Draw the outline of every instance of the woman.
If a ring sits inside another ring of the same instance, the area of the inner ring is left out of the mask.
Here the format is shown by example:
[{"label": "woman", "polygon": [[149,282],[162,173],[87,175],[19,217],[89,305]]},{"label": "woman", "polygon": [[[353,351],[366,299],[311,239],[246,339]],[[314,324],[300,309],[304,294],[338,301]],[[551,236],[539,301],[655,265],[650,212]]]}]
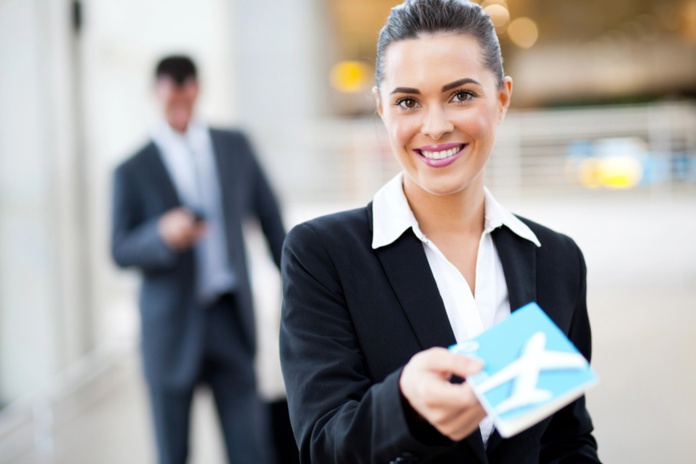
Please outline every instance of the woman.
[{"label": "woman", "polygon": [[496,432],[467,383],[450,383],[451,376],[466,377],[482,368],[475,360],[452,354],[443,347],[474,337],[529,301],[537,301],[589,360],[590,330],[585,301],[585,264],[573,240],[525,219],[515,217],[500,206],[484,187],[484,168],[494,145],[496,131],[509,105],[513,82],[503,74],[499,45],[491,21],[478,5],[458,0],[410,0],[393,9],[379,37],[375,95],[378,111],[387,129],[392,149],[404,171],[379,191],[368,207],[319,218],[296,227],[287,237],[283,252],[284,303],[281,333],[281,357],[294,431],[303,462],[346,463],[427,462],[431,463],[508,462],[598,462],[592,424],[582,398],[524,432],[504,441]]}]

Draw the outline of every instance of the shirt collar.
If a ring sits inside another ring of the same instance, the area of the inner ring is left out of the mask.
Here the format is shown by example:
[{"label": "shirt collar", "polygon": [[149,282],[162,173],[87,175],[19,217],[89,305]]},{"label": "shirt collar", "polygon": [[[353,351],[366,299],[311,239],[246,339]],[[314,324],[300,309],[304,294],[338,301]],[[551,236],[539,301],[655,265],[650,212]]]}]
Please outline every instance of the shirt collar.
[{"label": "shirt collar", "polygon": [[161,145],[169,146],[183,143],[190,146],[195,146],[207,138],[208,134],[207,126],[197,121],[191,121],[188,126],[186,132],[182,133],[178,132],[173,129],[166,122],[162,121],[152,128],[151,135],[154,141]]},{"label": "shirt collar", "polygon": [[[373,198],[373,233],[372,248],[376,249],[390,244],[397,240],[410,227],[421,241],[426,241],[425,235],[421,231],[406,198],[403,189],[403,172],[395,177],[380,189]],[[485,213],[484,233],[488,233],[504,225],[517,235],[533,243],[538,247],[542,246],[537,237],[530,228],[496,201],[488,189],[484,188],[485,204]]]},{"label": "shirt collar", "polygon": [[484,233],[489,233],[502,226],[506,226],[513,232],[520,237],[534,243],[537,247],[541,247],[541,244],[534,232],[522,221],[506,209],[496,200],[488,189],[484,187],[485,203]]}]

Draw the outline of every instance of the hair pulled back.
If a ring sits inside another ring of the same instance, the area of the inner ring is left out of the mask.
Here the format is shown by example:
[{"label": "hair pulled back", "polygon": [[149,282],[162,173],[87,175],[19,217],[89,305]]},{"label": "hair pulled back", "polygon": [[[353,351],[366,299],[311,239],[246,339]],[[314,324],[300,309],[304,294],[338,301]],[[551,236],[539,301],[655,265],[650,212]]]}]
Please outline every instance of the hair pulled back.
[{"label": "hair pulled back", "polygon": [[399,41],[417,38],[424,35],[432,35],[438,33],[450,33],[467,35],[476,39],[481,46],[484,65],[495,75],[498,85],[502,87],[504,76],[501,53],[499,42],[493,25],[489,17],[478,4],[465,0],[406,0],[403,4],[393,7],[386,23],[380,32],[377,47],[377,56],[375,70],[376,85],[380,85],[384,77],[384,57],[386,50],[391,43]]}]

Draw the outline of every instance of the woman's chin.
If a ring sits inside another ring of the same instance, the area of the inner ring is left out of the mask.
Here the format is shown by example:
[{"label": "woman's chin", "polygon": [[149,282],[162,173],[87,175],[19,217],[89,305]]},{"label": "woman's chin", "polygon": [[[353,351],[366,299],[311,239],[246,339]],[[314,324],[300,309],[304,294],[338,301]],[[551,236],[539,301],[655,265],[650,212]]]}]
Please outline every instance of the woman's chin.
[{"label": "woman's chin", "polygon": [[430,195],[437,196],[447,196],[459,194],[468,189],[478,186],[478,182],[473,179],[451,178],[445,178],[441,177],[437,179],[423,179],[415,183],[418,185],[419,189]]}]

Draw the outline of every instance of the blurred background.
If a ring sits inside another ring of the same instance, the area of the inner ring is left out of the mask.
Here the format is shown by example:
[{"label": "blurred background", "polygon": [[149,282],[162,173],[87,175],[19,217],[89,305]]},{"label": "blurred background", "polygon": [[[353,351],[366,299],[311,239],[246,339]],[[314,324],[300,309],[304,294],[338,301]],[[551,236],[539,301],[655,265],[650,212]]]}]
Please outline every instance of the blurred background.
[{"label": "blurred background", "polygon": [[[152,94],[153,65],[162,54],[185,52],[199,63],[203,93],[198,115],[213,124],[238,126],[247,130],[282,201],[288,226],[322,213],[362,205],[398,171],[370,93],[377,34],[395,0],[0,0],[0,463],[153,463],[154,451],[138,356],[137,275],[116,270],[108,257],[112,168],[145,142],[158,116]],[[487,171],[487,185],[507,208],[572,236],[584,251],[588,264],[589,306],[594,336],[594,364],[602,382],[587,394],[602,458],[607,462],[654,463],[696,462],[696,371],[696,191],[696,0],[488,0],[483,3],[495,23],[504,52],[506,72],[514,78],[514,99]],[[277,362],[278,278],[251,226],[251,253],[261,330],[272,335],[263,338],[258,368],[265,397],[284,395]],[[194,413],[192,463],[221,463],[223,454],[208,395],[202,391]]]}]

